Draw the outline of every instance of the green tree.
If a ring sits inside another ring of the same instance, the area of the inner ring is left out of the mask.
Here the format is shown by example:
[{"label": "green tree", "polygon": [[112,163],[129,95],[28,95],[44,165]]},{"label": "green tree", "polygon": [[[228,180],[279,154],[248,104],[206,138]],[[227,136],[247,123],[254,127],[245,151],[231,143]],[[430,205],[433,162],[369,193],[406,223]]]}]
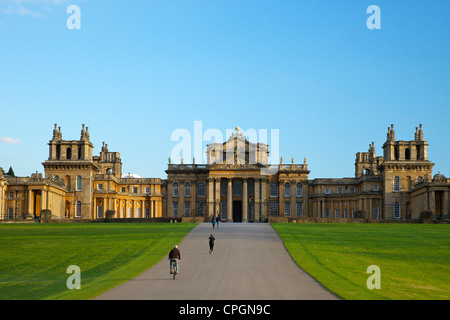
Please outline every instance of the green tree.
[{"label": "green tree", "polygon": [[12,176],[10,177],[15,177],[14,171],[13,171],[12,167],[10,167],[7,173],[7,175]]}]

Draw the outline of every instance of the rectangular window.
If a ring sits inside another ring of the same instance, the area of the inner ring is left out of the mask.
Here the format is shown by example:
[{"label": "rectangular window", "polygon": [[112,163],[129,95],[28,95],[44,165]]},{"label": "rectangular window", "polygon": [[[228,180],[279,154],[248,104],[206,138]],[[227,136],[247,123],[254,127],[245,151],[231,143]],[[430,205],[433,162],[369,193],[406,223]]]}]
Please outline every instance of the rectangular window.
[{"label": "rectangular window", "polygon": [[285,202],[284,204],[284,208],[285,208],[284,212],[286,216],[290,216],[290,202]]},{"label": "rectangular window", "polygon": [[126,192],[126,187],[121,187],[121,192],[124,193]]},{"label": "rectangular window", "polygon": [[145,208],[145,218],[150,218],[150,212],[149,208]]},{"label": "rectangular window", "polygon": [[205,212],[205,202],[203,201],[198,201],[197,204],[197,215],[200,216],[204,216]]},{"label": "rectangular window", "polygon": [[103,184],[101,183],[100,182],[97,186],[97,190],[103,190]]},{"label": "rectangular window", "polygon": [[354,216],[354,210],[355,212],[354,208],[351,208],[351,217],[353,220]]},{"label": "rectangular window", "polygon": [[81,191],[82,189],[82,178],[81,176],[77,176],[76,181],[76,191]]},{"label": "rectangular window", "polygon": [[131,207],[127,209],[127,218],[132,218],[132,208]]},{"label": "rectangular window", "polygon": [[248,183],[248,196],[254,196],[254,188],[255,190],[254,182],[255,181],[251,180]]},{"label": "rectangular window", "polygon": [[400,218],[401,216],[400,207],[400,203],[398,202],[396,202],[394,206],[394,218]]},{"label": "rectangular window", "polygon": [[373,207],[372,209],[373,211],[372,216],[373,214],[373,219],[378,219],[379,217],[379,208],[377,207]]},{"label": "rectangular window", "polygon": [[146,187],[145,189],[145,193],[148,194],[152,193],[150,191],[150,187]]},{"label": "rectangular window", "polygon": [[378,184],[374,184],[372,190],[375,191],[379,191],[379,185]]},{"label": "rectangular window", "polygon": [[136,218],[140,218],[141,216],[141,208],[137,208]]},{"label": "rectangular window", "polygon": [[173,212],[172,216],[174,217],[178,217],[178,202],[173,202]]},{"label": "rectangular window", "polygon": [[185,202],[185,210],[184,215],[187,217],[189,217],[191,212],[190,207],[190,202]]},{"label": "rectangular window", "polygon": [[355,194],[355,189],[356,188],[352,187],[351,186],[350,191],[351,194]]},{"label": "rectangular window", "polygon": [[325,209],[325,218],[330,218],[330,209]]},{"label": "rectangular window", "polygon": [[133,193],[138,193],[138,188],[137,187],[133,187]]},{"label": "rectangular window", "polygon": [[76,217],[81,217],[81,203],[79,200],[76,204],[75,218]]},{"label": "rectangular window", "polygon": [[120,210],[120,218],[124,218],[124,207],[121,207]]},{"label": "rectangular window", "polygon": [[325,194],[331,194],[330,188],[325,188]]},{"label": "rectangular window", "polygon": [[297,202],[297,215],[298,217],[302,217],[303,207],[303,203],[301,202]]},{"label": "rectangular window", "polygon": [[339,187],[341,188],[338,188],[338,194],[343,194],[343,188]]},{"label": "rectangular window", "polygon": [[290,197],[290,187],[289,183],[286,183],[285,186],[284,193],[284,197]]},{"label": "rectangular window", "polygon": [[234,197],[235,196],[241,196],[242,194],[242,185],[240,181],[233,181],[232,188]]},{"label": "rectangular window", "polygon": [[14,199],[14,192],[8,192],[8,199]]},{"label": "rectangular window", "polygon": [[103,206],[98,206],[97,209],[97,218],[103,218]]},{"label": "rectangular window", "polygon": [[340,209],[335,209],[335,218],[340,218]]},{"label": "rectangular window", "polygon": [[344,209],[344,218],[348,218],[348,209]]},{"label": "rectangular window", "polygon": [[197,195],[200,197],[204,197],[205,195],[205,183],[201,183],[203,182],[197,184]]},{"label": "rectangular window", "polygon": [[277,184],[275,183],[271,183],[269,189],[269,193],[270,197],[277,197],[278,195],[278,191]]},{"label": "rectangular window", "polygon": [[297,197],[302,197],[302,185],[301,183],[297,183]]},{"label": "rectangular window", "polygon": [[278,216],[278,202],[274,201],[270,201],[269,204],[269,208],[270,216]]}]

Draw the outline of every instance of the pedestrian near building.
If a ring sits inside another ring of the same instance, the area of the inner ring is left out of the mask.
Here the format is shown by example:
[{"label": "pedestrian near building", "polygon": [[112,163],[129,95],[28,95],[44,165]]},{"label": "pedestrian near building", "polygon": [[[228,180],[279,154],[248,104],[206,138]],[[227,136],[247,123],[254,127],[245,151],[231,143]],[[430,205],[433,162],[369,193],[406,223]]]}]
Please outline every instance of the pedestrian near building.
[{"label": "pedestrian near building", "polygon": [[212,225],[213,229],[215,229],[216,219],[216,218],[214,215],[211,220]]},{"label": "pedestrian near building", "polygon": [[221,221],[220,216],[221,215],[217,215],[216,221],[217,223],[217,229],[219,229],[220,219]]}]

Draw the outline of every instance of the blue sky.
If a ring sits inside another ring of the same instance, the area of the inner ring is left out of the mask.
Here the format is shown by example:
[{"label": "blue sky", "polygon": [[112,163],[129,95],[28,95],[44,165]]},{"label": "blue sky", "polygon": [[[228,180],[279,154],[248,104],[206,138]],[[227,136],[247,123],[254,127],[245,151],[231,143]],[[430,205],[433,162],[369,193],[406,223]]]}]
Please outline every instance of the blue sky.
[{"label": "blue sky", "polygon": [[[279,153],[288,163],[293,156],[298,164],[307,156],[311,178],[353,177],[355,153],[366,150],[374,140],[377,154],[381,156],[388,126],[394,123],[397,140],[413,140],[416,125],[423,124],[425,138],[429,143],[428,158],[436,164],[433,170],[450,176],[450,110],[450,2],[446,0],[413,1],[315,0],[214,0],[130,1],[0,0],[0,164],[6,171],[11,165],[17,175],[27,176],[36,171],[43,172],[42,162],[48,158],[48,142],[51,138],[54,122],[62,127],[63,139],[78,140],[83,122],[88,126],[95,156],[100,152],[102,140],[109,144],[109,150],[121,153],[124,173],[130,172],[145,177],[166,177],[167,159],[178,142],[170,140],[172,133],[180,127],[194,133],[194,121],[202,121],[203,132],[210,128],[225,131],[239,125],[243,129],[279,129]],[[69,30],[66,26],[67,6],[77,4],[81,11],[81,30]],[[370,30],[366,27],[367,9],[373,3],[381,8],[381,30]]]}]

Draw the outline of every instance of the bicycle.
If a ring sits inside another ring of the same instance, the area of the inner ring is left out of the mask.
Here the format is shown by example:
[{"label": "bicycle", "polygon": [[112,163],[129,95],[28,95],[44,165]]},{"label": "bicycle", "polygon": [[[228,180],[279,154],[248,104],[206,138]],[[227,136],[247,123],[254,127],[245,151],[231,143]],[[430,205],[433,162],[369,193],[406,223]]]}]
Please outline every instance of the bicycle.
[{"label": "bicycle", "polygon": [[177,264],[176,259],[172,259],[171,263],[173,275],[173,280],[175,280],[176,276],[176,275],[178,272]]}]

